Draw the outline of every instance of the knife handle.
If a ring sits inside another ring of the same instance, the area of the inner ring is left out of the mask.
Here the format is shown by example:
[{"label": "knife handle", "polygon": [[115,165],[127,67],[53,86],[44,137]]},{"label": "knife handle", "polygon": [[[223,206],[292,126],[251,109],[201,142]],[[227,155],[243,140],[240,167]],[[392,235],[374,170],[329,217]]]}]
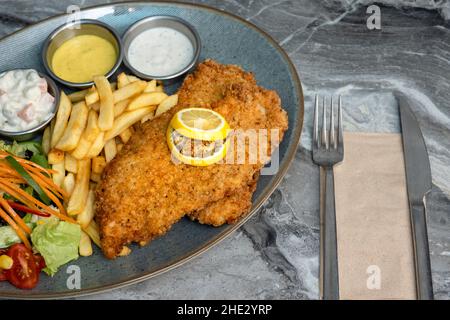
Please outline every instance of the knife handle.
[{"label": "knife handle", "polygon": [[334,181],[333,167],[325,167],[321,176],[320,186],[321,190],[321,239],[321,252],[321,283],[322,299],[327,300],[339,300],[339,289],[337,247],[336,224],[335,204]]},{"label": "knife handle", "polygon": [[417,297],[420,300],[433,300],[433,295],[432,278],[427,231],[425,206],[423,205],[412,205],[411,214],[413,237],[415,260],[416,277]]}]

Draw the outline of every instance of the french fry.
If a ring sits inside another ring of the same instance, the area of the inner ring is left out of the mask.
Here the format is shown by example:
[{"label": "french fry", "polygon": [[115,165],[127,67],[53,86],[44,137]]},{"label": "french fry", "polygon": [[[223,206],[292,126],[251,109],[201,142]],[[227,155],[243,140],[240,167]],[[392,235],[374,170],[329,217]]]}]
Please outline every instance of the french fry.
[{"label": "french fry", "polygon": [[61,186],[65,177],[64,161],[59,163],[55,164],[52,165],[52,170],[56,171],[52,175],[53,182],[58,186]]},{"label": "french fry", "polygon": [[98,125],[98,115],[94,110],[90,110],[88,117],[87,125],[78,144],[76,148],[72,153],[72,156],[79,160],[85,158],[91,146],[93,141],[96,139],[100,132]]},{"label": "french fry", "polygon": [[122,149],[124,145],[123,143],[118,143],[116,144],[117,150],[118,154]]},{"label": "french fry", "polygon": [[75,175],[72,173],[68,173],[64,178],[61,188],[70,196],[72,193],[74,189],[75,185]]},{"label": "french fry", "polygon": [[132,131],[131,127],[129,128],[128,128],[121,132],[119,135],[120,138],[123,143],[127,143],[129,139],[130,139],[133,132]]},{"label": "french fry", "polygon": [[87,158],[92,158],[98,156],[102,150],[104,146],[105,141],[104,140],[105,132],[100,132],[90,147],[89,150],[85,156]]},{"label": "french fry", "polygon": [[98,127],[103,131],[111,129],[113,125],[114,119],[114,103],[112,91],[109,82],[105,76],[95,76],[94,80],[100,99],[100,108],[98,120]]},{"label": "french fry", "polygon": [[133,82],[113,92],[114,103],[117,103],[126,99],[128,99],[140,93],[146,88],[148,82],[144,81],[140,80],[140,81]]},{"label": "french fry", "polygon": [[94,103],[90,105],[89,104],[90,109],[95,110],[93,111],[99,112],[100,110],[100,106],[101,106],[99,101],[98,101]]},{"label": "french fry", "polygon": [[111,139],[105,142],[105,144],[104,149],[106,162],[110,162],[115,156],[117,153],[116,143],[114,138]]},{"label": "french fry", "polygon": [[155,112],[155,117],[159,116],[160,114],[164,113],[169,110],[173,107],[178,103],[178,94],[175,94],[168,97],[159,104]]},{"label": "french fry", "polygon": [[76,215],[82,212],[85,206],[89,190],[89,185],[91,169],[91,159],[78,160],[78,166],[75,184],[73,191],[68,203],[67,207],[67,211],[69,215]]},{"label": "french fry", "polygon": [[123,72],[119,74],[117,78],[117,86],[119,89],[129,84],[130,82],[127,76],[124,72]]},{"label": "french fry", "polygon": [[101,174],[106,166],[106,161],[105,157],[101,156],[97,156],[97,157],[92,158],[92,173],[95,174]]},{"label": "french fry", "polygon": [[52,137],[53,135],[54,130],[56,119],[56,117],[54,117],[50,123],[50,131]]},{"label": "french fry", "polygon": [[83,137],[87,140],[91,142],[95,140],[101,130],[98,125],[98,121],[99,117],[97,113],[93,110],[90,110],[88,117],[88,120],[86,128],[84,132],[83,133]]},{"label": "french fry", "polygon": [[142,80],[137,77],[132,75],[127,75],[128,80],[130,83],[138,81],[139,81]]},{"label": "french fry", "polygon": [[68,95],[68,97],[72,103],[74,103],[79,102],[84,100],[86,95],[87,94],[89,93],[89,89],[83,89],[85,90],[77,91]]},{"label": "french fry", "polygon": [[89,236],[96,245],[101,248],[100,235],[98,226],[94,220],[83,230],[89,235]]},{"label": "french fry", "polygon": [[131,253],[131,249],[129,247],[125,246],[123,246],[121,251],[118,255],[118,256],[122,256],[121,257],[129,255]]},{"label": "french fry", "polygon": [[147,93],[144,93],[138,96],[131,101],[126,111],[130,111],[135,110],[140,108],[154,105],[158,105],[164,101],[168,96],[165,93],[161,92],[151,92]]},{"label": "french fry", "polygon": [[58,149],[52,148],[48,154],[48,163],[51,164],[57,164],[63,162],[63,164],[65,159],[65,155],[64,151]]},{"label": "french fry", "polygon": [[77,159],[72,156],[71,154],[67,153],[64,160],[65,162],[65,169],[67,172],[76,173],[77,173],[77,168],[78,164],[77,163]]},{"label": "french fry", "polygon": [[88,90],[90,91],[86,94],[85,99],[86,104],[89,106],[99,101],[100,99],[100,97],[97,91],[97,90],[93,89],[95,90]]},{"label": "french fry", "polygon": [[91,173],[91,178],[90,176],[91,181],[95,182],[97,183],[101,181],[101,174],[93,173]]},{"label": "french fry", "polygon": [[86,158],[89,151],[92,145],[92,142],[88,141],[84,138],[82,137],[79,142],[76,148],[71,154],[75,159],[80,160]]},{"label": "french fry", "polygon": [[77,217],[77,221],[82,227],[83,228],[87,228],[90,223],[93,219],[95,211],[94,208],[95,197],[95,193],[93,189],[90,189],[87,197],[86,204],[84,208],[81,213],[79,213]]},{"label": "french fry", "polygon": [[114,109],[114,117],[116,118],[122,114],[127,108],[131,100],[132,99],[125,99],[115,104]]},{"label": "french fry", "polygon": [[[131,83],[123,87],[116,89],[118,90],[113,90],[113,96],[114,104],[134,96],[142,92],[147,87],[147,81],[140,80]],[[93,89],[95,90],[90,92],[86,95],[85,100],[87,105],[91,105],[99,101],[100,97],[98,94],[97,90]]]},{"label": "french fry", "polygon": [[42,143],[42,149],[47,156],[50,150],[51,139],[51,135],[50,126],[48,126],[44,129],[41,145]]},{"label": "french fry", "polygon": [[84,100],[88,106],[98,101],[100,101],[100,97],[98,94],[97,89],[94,85],[89,88],[87,93],[85,97],[84,96]]},{"label": "french fry", "polygon": [[[84,101],[75,104],[72,108],[71,115],[68,123],[61,138],[55,146],[58,149],[65,151],[71,151],[76,147],[86,125],[88,114],[88,108]],[[57,128],[55,123],[55,133]]]},{"label": "french fry", "polygon": [[91,256],[93,252],[91,241],[91,240],[88,234],[83,231],[81,231],[81,236],[79,246],[79,252],[80,256],[85,256],[83,257],[90,256]]},{"label": "french fry", "polygon": [[145,122],[154,118],[154,113],[152,112],[145,116],[141,119],[141,123],[145,123]]},{"label": "french fry", "polygon": [[160,85],[156,86],[155,91],[156,92],[164,92],[164,86],[162,84],[158,84]]},{"label": "french fry", "polygon": [[[87,89],[86,88],[87,92],[84,99],[85,99],[86,104],[89,106],[93,104],[94,104],[100,100],[100,97],[96,88],[95,87],[95,86],[90,87],[92,88]],[[116,82],[111,82],[110,85],[112,91],[116,90],[118,85]]]},{"label": "french fry", "polygon": [[148,82],[147,86],[144,90],[145,93],[154,92],[156,89],[157,84],[156,80],[152,80]]},{"label": "french fry", "polygon": [[53,128],[51,129],[52,135],[50,144],[51,148],[55,147],[56,145],[63,135],[68,124],[69,118],[71,114],[72,110],[72,104],[70,100],[65,93],[61,90],[61,95],[60,102],[56,116]]},{"label": "french fry", "polygon": [[137,122],[141,119],[148,114],[153,112],[155,108],[153,107],[147,107],[145,108],[141,108],[136,110],[123,113],[122,115],[115,119],[114,123],[113,128],[106,132],[104,139],[107,141],[117,136],[123,131]]}]

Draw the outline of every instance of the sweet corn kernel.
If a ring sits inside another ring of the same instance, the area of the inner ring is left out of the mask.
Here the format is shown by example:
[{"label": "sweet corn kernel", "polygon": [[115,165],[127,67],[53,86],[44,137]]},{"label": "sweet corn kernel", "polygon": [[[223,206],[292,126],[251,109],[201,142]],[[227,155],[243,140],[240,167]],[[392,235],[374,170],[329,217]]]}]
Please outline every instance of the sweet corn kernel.
[{"label": "sweet corn kernel", "polygon": [[9,256],[5,255],[1,255],[0,258],[0,269],[4,269],[7,270],[11,268],[13,264],[13,261]]}]

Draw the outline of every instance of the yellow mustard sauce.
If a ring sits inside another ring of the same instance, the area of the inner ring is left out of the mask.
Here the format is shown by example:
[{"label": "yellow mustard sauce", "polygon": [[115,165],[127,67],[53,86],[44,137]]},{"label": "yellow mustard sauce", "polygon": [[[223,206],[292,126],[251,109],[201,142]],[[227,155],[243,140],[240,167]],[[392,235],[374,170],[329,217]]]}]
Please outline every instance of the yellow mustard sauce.
[{"label": "yellow mustard sauce", "polygon": [[87,82],[92,81],[94,76],[99,75],[104,75],[111,70],[115,63],[117,58],[117,52],[113,45],[107,40],[95,35],[79,35],[63,43],[54,53],[51,63],[52,70],[57,76],[64,80],[77,83]]}]

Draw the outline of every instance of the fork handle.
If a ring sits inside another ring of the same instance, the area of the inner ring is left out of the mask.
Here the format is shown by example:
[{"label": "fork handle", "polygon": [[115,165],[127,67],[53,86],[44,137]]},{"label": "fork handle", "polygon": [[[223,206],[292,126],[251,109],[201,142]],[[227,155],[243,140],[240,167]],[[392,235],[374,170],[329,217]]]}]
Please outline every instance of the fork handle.
[{"label": "fork handle", "polygon": [[321,243],[322,249],[321,260],[321,270],[322,299],[327,300],[339,300],[339,289],[338,268],[337,249],[336,222],[335,205],[334,178],[333,167],[324,167],[321,176],[320,186],[321,190],[321,231]]}]

